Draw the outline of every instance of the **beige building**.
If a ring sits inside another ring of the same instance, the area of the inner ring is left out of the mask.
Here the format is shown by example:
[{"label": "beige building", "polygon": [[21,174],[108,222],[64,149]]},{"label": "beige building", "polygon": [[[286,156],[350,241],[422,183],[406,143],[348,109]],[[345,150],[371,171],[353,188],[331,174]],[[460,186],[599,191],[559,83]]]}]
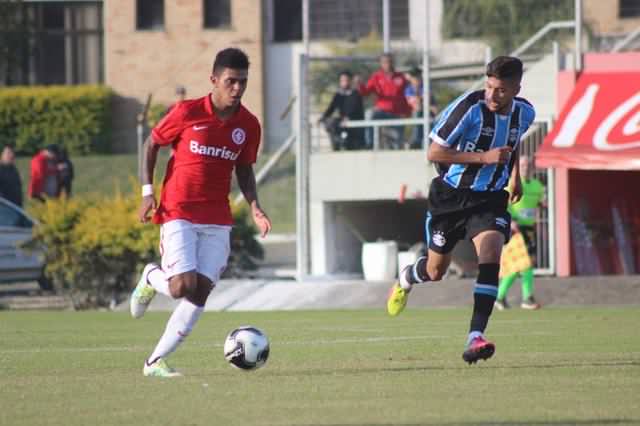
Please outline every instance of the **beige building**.
[{"label": "beige building", "polygon": [[640,28],[640,0],[583,0],[584,19],[596,36],[613,36],[626,34]]},{"label": "beige building", "polygon": [[254,0],[111,0],[103,2],[104,24],[104,83],[112,88],[118,95],[114,103],[113,132],[114,148],[119,151],[134,151],[136,144],[136,118],[148,96],[152,95],[152,103],[168,105],[176,100],[176,86],[186,87],[187,98],[196,98],[204,95],[210,91],[209,77],[215,55],[220,50],[227,47],[238,47],[248,54],[251,62],[249,85],[244,97],[244,104],[263,122],[264,110],[262,2]]}]

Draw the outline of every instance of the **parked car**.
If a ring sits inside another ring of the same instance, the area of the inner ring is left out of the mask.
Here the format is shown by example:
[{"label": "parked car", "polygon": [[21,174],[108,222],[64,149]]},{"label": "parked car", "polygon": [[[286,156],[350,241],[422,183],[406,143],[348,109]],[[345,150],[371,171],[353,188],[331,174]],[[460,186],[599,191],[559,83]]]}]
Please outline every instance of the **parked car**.
[{"label": "parked car", "polygon": [[25,249],[20,246],[31,240],[33,236],[33,228],[36,223],[23,209],[0,196],[0,283],[4,282],[37,281],[43,290],[53,289],[50,283],[44,276],[44,249]]}]

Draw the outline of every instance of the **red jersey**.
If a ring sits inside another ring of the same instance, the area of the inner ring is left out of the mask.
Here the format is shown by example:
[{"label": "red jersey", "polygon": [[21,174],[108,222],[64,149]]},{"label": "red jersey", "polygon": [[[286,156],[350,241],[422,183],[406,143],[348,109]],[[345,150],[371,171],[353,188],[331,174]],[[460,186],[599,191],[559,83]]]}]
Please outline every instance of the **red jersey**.
[{"label": "red jersey", "polygon": [[233,225],[229,200],[232,172],[236,164],[247,165],[255,163],[261,135],[261,129],[257,118],[241,105],[234,115],[223,121],[218,119],[213,109],[210,95],[201,98],[177,103],[152,131],[153,142],[159,145],[172,145],[174,153],[168,163],[159,205],[153,217],[154,223],[162,224],[171,220],[180,219],[199,224]]},{"label": "red jersey", "polygon": [[38,197],[44,194],[50,197],[54,197],[58,195],[58,170],[56,164],[56,162],[48,158],[42,150],[32,158],[31,163],[30,179],[28,187],[28,195],[31,197]]},{"label": "red jersey", "polygon": [[367,83],[360,86],[359,90],[361,95],[365,96],[373,92],[377,97],[374,107],[379,110],[402,116],[409,116],[411,113],[411,109],[406,100],[404,94],[405,88],[408,82],[402,73],[394,72],[388,75],[382,70],[377,70],[369,79]]}]

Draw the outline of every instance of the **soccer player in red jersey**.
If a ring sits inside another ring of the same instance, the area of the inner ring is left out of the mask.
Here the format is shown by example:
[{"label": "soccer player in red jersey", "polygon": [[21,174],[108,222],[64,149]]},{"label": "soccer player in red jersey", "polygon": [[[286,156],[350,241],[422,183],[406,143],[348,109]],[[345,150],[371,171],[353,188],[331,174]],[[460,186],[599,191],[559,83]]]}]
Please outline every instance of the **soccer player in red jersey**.
[{"label": "soccer player in red jersey", "polygon": [[[263,237],[271,230],[271,222],[259,204],[253,168],[259,146],[261,130],[258,120],[240,102],[247,86],[249,62],[247,55],[239,49],[227,48],[216,54],[211,77],[212,92],[200,99],[180,101],[156,126],[145,143],[143,158],[142,199],[139,215],[141,222],[149,222],[149,214],[153,212],[153,222],[160,225],[160,248],[162,259],[161,265],[149,264],[145,267],[139,282],[131,297],[131,314],[135,319],[142,316],[155,294],[159,292],[180,301],[167,323],[166,329],[155,349],[145,362],[143,372],[145,376],[173,377],[181,375],[166,364],[165,358],[175,350],[190,332],[202,313],[208,296],[226,266],[230,248],[230,233],[233,222],[229,201],[230,186],[234,167],[240,189],[250,205],[253,219]],[[158,150],[163,146],[171,146],[174,152],[168,163],[159,204],[153,193],[152,181]]]}]

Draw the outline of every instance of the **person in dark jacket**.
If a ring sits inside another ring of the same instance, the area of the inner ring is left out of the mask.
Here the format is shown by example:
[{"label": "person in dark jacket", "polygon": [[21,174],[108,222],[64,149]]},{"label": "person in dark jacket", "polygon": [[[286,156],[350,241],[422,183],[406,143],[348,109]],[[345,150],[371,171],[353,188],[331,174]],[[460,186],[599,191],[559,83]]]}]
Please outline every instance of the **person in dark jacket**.
[{"label": "person in dark jacket", "polygon": [[67,196],[65,197],[70,197],[72,193],[72,183],[74,176],[74,169],[73,164],[69,158],[68,153],[66,148],[61,148],[59,156],[57,160],[59,190],[58,194]]},{"label": "person in dark jacket", "polygon": [[7,144],[3,149],[0,158],[0,195],[6,199],[19,206],[23,205],[22,184],[21,178],[15,164],[15,154],[13,148]]},{"label": "person in dark jacket", "polygon": [[[343,149],[350,150],[360,149],[364,148],[364,128],[347,128],[343,127],[343,123],[348,120],[364,120],[364,112],[363,101],[359,92],[352,87],[352,74],[348,71],[342,71],[339,75],[339,87],[332,100],[320,119],[319,122],[324,124],[331,138],[332,146],[334,150],[339,150]],[[334,111],[338,111],[338,115],[334,116]]]}]

